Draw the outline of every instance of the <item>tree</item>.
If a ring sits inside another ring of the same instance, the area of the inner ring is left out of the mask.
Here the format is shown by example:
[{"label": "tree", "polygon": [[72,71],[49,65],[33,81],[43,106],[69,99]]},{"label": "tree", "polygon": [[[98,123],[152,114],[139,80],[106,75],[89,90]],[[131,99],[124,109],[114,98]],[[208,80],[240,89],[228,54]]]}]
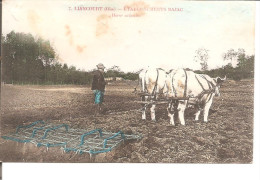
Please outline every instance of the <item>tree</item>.
[{"label": "tree", "polygon": [[107,72],[105,74],[106,77],[113,77],[115,79],[117,77],[123,77],[123,73],[119,67],[120,66],[113,65],[115,66],[113,66],[107,70]]},{"label": "tree", "polygon": [[209,54],[207,53],[210,51],[204,48],[198,48],[200,49],[196,50],[194,60],[195,62],[199,62],[201,66],[201,69],[204,71],[208,69],[208,65],[207,63],[209,58]]},{"label": "tree", "polygon": [[32,83],[41,81],[41,82],[47,79],[47,72],[49,72],[51,63],[56,55],[54,50],[48,41],[41,39],[36,39],[30,34],[21,33],[17,33],[13,31],[7,34],[2,43],[4,57],[3,55],[3,71],[4,81],[7,81],[9,83],[17,82],[24,83]]},{"label": "tree", "polygon": [[240,56],[239,54],[238,61],[238,65],[237,70],[242,74],[242,78],[244,78],[253,77],[254,75],[254,55],[250,56],[244,55],[246,54],[241,54]]},{"label": "tree", "polygon": [[229,49],[226,54],[225,52],[223,56],[224,61],[229,61],[231,63],[232,67],[237,67],[237,66],[239,62],[238,58],[239,59],[240,57],[240,59],[245,56],[245,50],[243,49],[238,49],[238,51],[236,51],[233,49]]}]

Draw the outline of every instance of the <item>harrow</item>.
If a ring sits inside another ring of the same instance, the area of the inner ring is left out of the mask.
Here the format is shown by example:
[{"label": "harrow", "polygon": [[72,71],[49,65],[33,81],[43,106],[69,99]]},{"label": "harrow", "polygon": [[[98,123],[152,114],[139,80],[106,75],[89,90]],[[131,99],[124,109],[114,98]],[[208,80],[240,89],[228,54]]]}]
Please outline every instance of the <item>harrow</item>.
[{"label": "harrow", "polygon": [[45,122],[41,120],[32,123],[28,125],[18,126],[15,132],[1,137],[6,140],[10,140],[22,143],[32,143],[39,147],[44,146],[48,148],[53,147],[60,147],[65,152],[75,152],[80,154],[87,153],[91,155],[95,154],[104,153],[111,151],[120,144],[127,140],[137,140],[142,138],[141,135],[131,135],[125,134],[121,131],[116,132],[116,133],[104,131],[102,129],[98,129],[90,130],[69,128],[68,124],[62,124],[58,125]]}]

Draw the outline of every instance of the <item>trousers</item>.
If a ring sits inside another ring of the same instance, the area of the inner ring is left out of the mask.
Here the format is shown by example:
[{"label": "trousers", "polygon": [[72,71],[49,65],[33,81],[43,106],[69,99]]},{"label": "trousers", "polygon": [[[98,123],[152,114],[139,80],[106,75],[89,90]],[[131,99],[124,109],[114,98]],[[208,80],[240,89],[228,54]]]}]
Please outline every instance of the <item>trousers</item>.
[{"label": "trousers", "polygon": [[104,99],[104,91],[96,90],[93,91],[94,95],[94,100],[95,104],[102,104]]}]

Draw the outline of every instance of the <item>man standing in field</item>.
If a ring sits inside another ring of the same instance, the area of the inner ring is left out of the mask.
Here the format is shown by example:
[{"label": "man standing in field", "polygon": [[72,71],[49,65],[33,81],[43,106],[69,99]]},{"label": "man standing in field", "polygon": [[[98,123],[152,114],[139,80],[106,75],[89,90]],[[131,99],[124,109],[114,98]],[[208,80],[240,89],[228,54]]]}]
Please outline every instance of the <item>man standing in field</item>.
[{"label": "man standing in field", "polygon": [[100,62],[97,66],[97,70],[93,72],[95,73],[94,74],[92,84],[91,90],[93,90],[94,96],[94,102],[96,106],[95,113],[95,114],[99,114],[103,112],[103,108],[102,105],[104,97],[105,87],[106,83],[104,77],[104,72],[105,66],[101,63]]}]

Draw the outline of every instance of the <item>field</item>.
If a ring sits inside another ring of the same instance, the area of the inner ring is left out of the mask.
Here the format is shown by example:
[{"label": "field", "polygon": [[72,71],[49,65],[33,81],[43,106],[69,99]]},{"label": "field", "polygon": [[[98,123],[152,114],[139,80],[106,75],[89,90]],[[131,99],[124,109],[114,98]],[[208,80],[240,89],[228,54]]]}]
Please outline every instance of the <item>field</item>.
[{"label": "field", "polygon": [[253,106],[254,102],[253,95],[254,84],[253,80],[243,80],[238,82],[232,81],[226,81],[221,89],[221,96],[214,99],[211,109],[208,123],[194,121],[194,111],[191,107],[185,111],[186,121],[186,125],[183,126],[176,122],[177,126],[171,126],[168,119],[167,114],[166,105],[158,105],[156,111],[157,122],[152,122],[149,117],[147,120],[141,120],[140,104],[133,102],[140,98],[132,92],[137,82],[115,82],[108,85],[106,90],[105,103],[106,111],[104,115],[94,116],[93,96],[89,86],[33,86],[3,85],[1,95],[1,136],[13,131],[18,125],[31,123],[38,120],[47,120],[56,123],[65,123],[73,127],[92,128],[98,127],[108,131],[116,132],[120,130],[129,134],[142,134],[142,140],[126,142],[110,152],[101,154],[90,158],[89,154],[62,153],[61,148],[51,148],[47,151],[46,147],[35,147],[34,145],[14,142],[0,139],[0,160],[7,162],[95,162],[138,163],[252,163],[253,157]]}]

